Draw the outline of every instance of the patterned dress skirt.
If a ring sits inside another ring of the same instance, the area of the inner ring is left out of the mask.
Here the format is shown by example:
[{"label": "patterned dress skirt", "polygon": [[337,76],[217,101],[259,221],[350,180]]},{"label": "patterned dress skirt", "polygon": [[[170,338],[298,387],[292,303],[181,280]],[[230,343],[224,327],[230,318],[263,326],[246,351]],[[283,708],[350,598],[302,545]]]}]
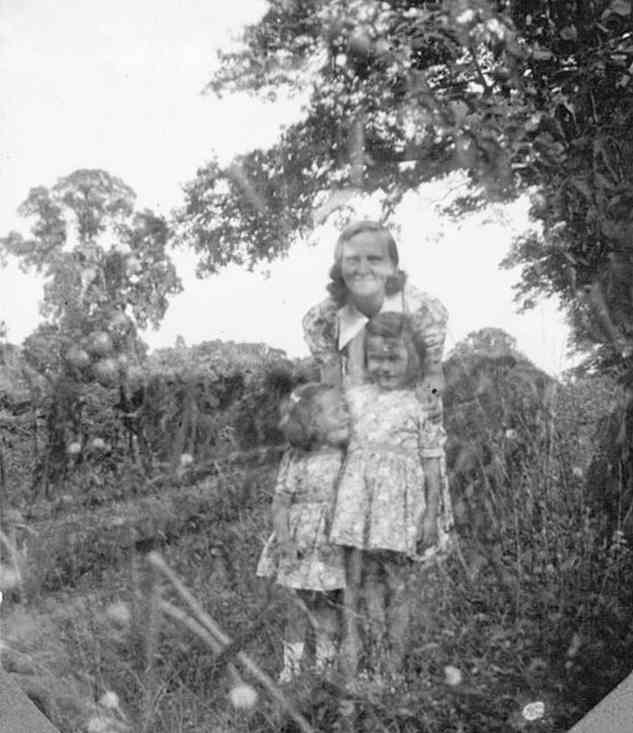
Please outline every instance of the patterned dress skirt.
[{"label": "patterned dress skirt", "polygon": [[425,506],[424,474],[418,453],[394,446],[370,444],[356,447],[350,446],[343,469],[338,489],[330,536],[331,543],[369,550],[389,550],[415,558]]},{"label": "patterned dress skirt", "polygon": [[277,543],[275,533],[271,535],[265,545],[257,567],[257,575],[261,577],[275,577],[277,583],[288,588],[328,592],[345,587],[345,573],[344,552],[342,548],[332,545],[328,538],[330,509],[330,503],[322,501],[301,501],[290,506],[289,515],[290,538],[296,549],[296,556],[291,558],[276,558]]}]

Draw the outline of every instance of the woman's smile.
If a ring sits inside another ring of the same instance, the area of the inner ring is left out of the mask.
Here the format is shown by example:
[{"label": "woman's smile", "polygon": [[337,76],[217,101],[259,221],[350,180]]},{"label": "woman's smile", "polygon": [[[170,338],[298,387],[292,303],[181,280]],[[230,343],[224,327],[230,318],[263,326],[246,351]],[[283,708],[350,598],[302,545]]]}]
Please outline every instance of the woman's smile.
[{"label": "woman's smile", "polygon": [[341,261],[341,270],[344,281],[351,294],[364,297],[376,295],[384,295],[387,278],[395,273],[395,266],[389,256],[386,242],[383,237],[374,232],[361,232],[344,244]]}]

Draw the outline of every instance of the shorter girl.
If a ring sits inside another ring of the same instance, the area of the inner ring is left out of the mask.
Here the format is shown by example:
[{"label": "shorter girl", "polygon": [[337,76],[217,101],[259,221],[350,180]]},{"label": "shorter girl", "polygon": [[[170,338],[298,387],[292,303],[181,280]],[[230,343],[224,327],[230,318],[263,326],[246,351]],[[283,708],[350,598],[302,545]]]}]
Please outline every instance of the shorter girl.
[{"label": "shorter girl", "polygon": [[369,623],[365,637],[372,647],[388,646],[387,665],[389,673],[398,673],[403,660],[409,616],[408,586],[412,560],[418,559],[420,553],[438,540],[438,515],[441,511],[440,460],[443,453],[443,427],[429,420],[424,406],[417,397],[415,389],[424,355],[423,344],[418,344],[405,314],[386,312],[378,315],[368,322],[365,333],[365,352],[368,383],[346,388],[346,394],[351,420],[351,432],[347,455],[340,480],[330,536],[331,542],[348,548],[348,590],[346,594],[346,660],[353,675],[357,663],[358,645],[355,620],[359,607],[358,589],[362,586]]},{"label": "shorter girl", "polygon": [[277,583],[295,591],[296,597],[290,601],[283,650],[283,667],[279,682],[289,682],[300,670],[308,628],[307,615],[315,626],[317,670],[334,661],[336,654],[336,638],[339,626],[337,606],[341,605],[336,593],[345,587],[345,569],[342,549],[331,545],[327,538],[337,484],[349,431],[347,413],[340,390],[325,385],[310,383],[297,388],[282,407],[281,427],[291,445],[283,457],[278,474],[272,508],[274,531],[265,546],[257,568],[257,576],[275,577]]}]

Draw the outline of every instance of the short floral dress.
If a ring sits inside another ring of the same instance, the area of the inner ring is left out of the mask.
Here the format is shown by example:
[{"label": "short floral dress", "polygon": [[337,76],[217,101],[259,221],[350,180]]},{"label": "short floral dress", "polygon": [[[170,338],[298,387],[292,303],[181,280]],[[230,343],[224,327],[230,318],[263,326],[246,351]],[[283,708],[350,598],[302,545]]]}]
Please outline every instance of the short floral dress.
[{"label": "short floral dress", "polygon": [[352,427],[352,433],[338,489],[330,536],[332,543],[373,551],[386,550],[417,558],[417,545],[426,504],[422,457],[440,457],[442,453],[441,440],[437,433],[443,429],[430,423],[412,390],[383,390],[372,384],[349,387],[347,395]]},{"label": "short floral dress", "polygon": [[329,540],[329,531],[337,484],[343,461],[343,452],[340,448],[324,447],[310,452],[292,447],[285,453],[279,470],[275,490],[275,494],[284,494],[290,499],[289,516],[290,537],[297,549],[297,558],[275,558],[276,538],[273,532],[264,548],[257,567],[257,575],[261,577],[275,577],[277,583],[288,588],[327,592],[345,587],[345,571],[343,548],[332,545]]},{"label": "short floral dress", "polygon": [[[426,346],[426,357],[421,371],[425,376],[416,389],[419,405],[415,408],[412,401],[405,409],[415,411],[421,408],[439,407],[439,416],[432,422],[423,420],[419,425],[428,433],[420,440],[424,443],[427,457],[439,456],[441,477],[440,505],[438,516],[438,541],[435,546],[426,549],[422,558],[429,561],[450,549],[454,521],[445,460],[445,432],[442,425],[441,401],[432,390],[435,384],[427,379],[427,375],[441,374],[442,356],[447,327],[448,313],[443,304],[437,299],[413,286],[407,281],[402,292],[386,297],[380,312],[392,311],[405,313],[410,317],[413,329]],[[367,381],[363,371],[364,357],[363,345],[364,337],[364,327],[369,320],[352,305],[340,306],[330,297],[311,308],[305,315],[302,322],[304,337],[314,359],[324,374],[329,370],[338,372],[341,382],[348,384],[362,384]]]}]

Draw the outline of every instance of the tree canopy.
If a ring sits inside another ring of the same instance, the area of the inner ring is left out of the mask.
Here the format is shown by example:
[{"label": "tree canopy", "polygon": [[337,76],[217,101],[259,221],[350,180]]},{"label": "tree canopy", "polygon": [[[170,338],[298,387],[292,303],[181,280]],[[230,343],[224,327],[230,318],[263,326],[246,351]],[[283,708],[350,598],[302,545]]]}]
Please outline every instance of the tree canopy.
[{"label": "tree canopy", "polygon": [[220,67],[208,84],[208,92],[224,95],[243,90],[268,99],[283,94],[304,95],[303,118],[283,130],[277,142],[266,150],[253,150],[226,167],[211,159],[187,186],[185,204],[178,216],[182,238],[198,253],[201,272],[213,272],[232,261],[252,267],[286,252],[295,235],[304,235],[315,225],[314,210],[347,192],[383,190],[386,216],[406,192],[432,178],[459,167],[468,171],[476,187],[459,203],[462,207],[514,195],[530,186],[539,188],[532,198],[532,213],[543,231],[519,240],[507,264],[524,266],[518,299],[527,308],[539,294],[557,294],[569,307],[581,349],[598,342],[613,353],[613,345],[629,338],[633,322],[628,284],[632,266],[629,255],[633,193],[633,107],[631,103],[633,47],[631,0],[433,0],[303,0],[271,0],[261,20],[245,29],[240,48],[220,53]]},{"label": "tree canopy", "polygon": [[[149,325],[158,326],[167,309],[169,296],[181,291],[181,286],[174,265],[167,253],[170,229],[166,221],[149,210],[134,211],[134,191],[119,179],[102,170],[80,169],[61,179],[51,188],[41,186],[32,188],[18,210],[21,215],[33,221],[31,238],[12,231],[0,241],[1,254],[15,256],[24,270],[33,270],[45,276],[44,293],[41,309],[44,320],[25,342],[27,355],[42,374],[57,376],[66,369],[75,374],[102,369],[104,377],[115,378],[119,365],[124,372],[130,358],[137,359],[139,346],[138,329]],[[87,353],[102,359],[91,365]],[[120,354],[120,364],[110,363],[115,355]]]}]

